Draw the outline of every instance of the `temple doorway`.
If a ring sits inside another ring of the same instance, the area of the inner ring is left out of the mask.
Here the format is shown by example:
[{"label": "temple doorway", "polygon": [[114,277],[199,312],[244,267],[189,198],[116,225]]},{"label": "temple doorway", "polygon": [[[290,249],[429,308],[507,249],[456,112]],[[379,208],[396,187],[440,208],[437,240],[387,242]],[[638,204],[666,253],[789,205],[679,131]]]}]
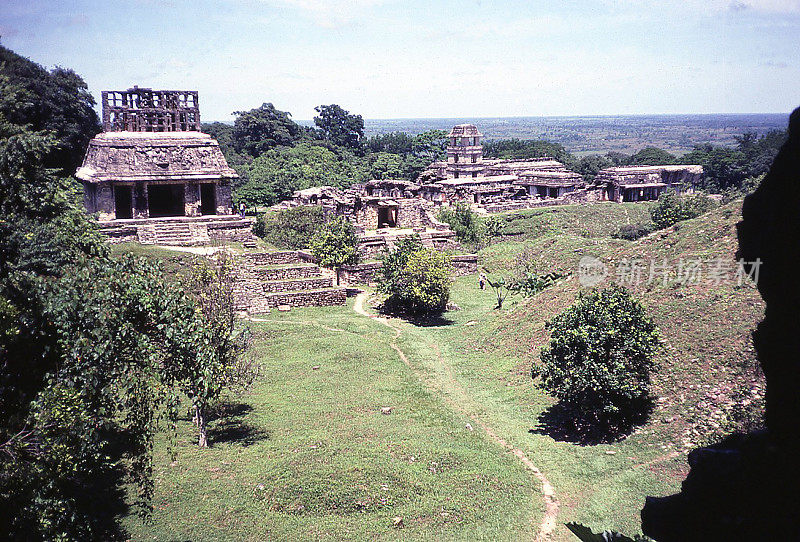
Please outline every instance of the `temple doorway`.
[{"label": "temple doorway", "polygon": [[116,219],[132,219],[132,190],[130,186],[116,185],[114,187],[115,211],[115,215]]},{"label": "temple doorway", "polygon": [[216,207],[216,194],[215,185],[210,183],[205,183],[200,185],[201,211],[201,215],[213,215],[217,214]]},{"label": "temple doorway", "polygon": [[396,227],[397,215],[397,207],[379,207],[378,210],[378,228],[391,228]]},{"label": "temple doorway", "polygon": [[151,218],[157,217],[180,216],[185,216],[185,190],[183,184],[166,184],[156,185],[150,184],[148,188],[149,214]]}]

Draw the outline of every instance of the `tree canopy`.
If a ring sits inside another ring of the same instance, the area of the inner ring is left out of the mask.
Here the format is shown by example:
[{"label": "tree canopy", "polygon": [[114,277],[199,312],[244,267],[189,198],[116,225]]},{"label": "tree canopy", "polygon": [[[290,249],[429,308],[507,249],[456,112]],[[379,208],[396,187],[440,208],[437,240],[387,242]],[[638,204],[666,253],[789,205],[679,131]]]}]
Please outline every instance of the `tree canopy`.
[{"label": "tree canopy", "polygon": [[336,145],[352,149],[356,149],[360,147],[364,136],[364,122],[361,115],[352,114],[335,103],[328,105],[321,105],[314,108],[318,115],[314,119],[315,124],[321,131],[325,139]]},{"label": "tree canopy", "polygon": [[49,71],[37,64],[0,45],[0,114],[9,124],[24,127],[26,131],[52,135],[52,144],[42,158],[48,167],[55,168],[68,175],[74,172],[81,162],[88,143],[101,129],[98,117],[94,109],[95,101],[82,78],[69,69],[57,67]]},{"label": "tree canopy", "polygon": [[[226,366],[236,351],[229,349],[229,328],[213,323],[201,309],[198,298],[174,282],[167,281],[159,264],[128,256],[112,256],[93,222],[70,197],[72,182],[45,166],[60,152],[70,150],[63,163],[77,163],[84,152],[74,144],[73,133],[27,121],[25,115],[7,118],[3,112],[0,116],[0,354],[0,532],[4,539],[45,540],[117,539],[125,536],[116,520],[127,504],[123,483],[132,480],[137,505],[144,514],[149,510],[153,489],[150,465],[153,437],[161,415],[175,419],[181,393],[217,387],[215,367]],[[80,110],[87,101],[80,94],[60,94],[62,112]],[[32,66],[22,63],[25,68],[17,80],[3,75],[6,88],[23,89]]]},{"label": "tree canopy", "polygon": [[292,120],[290,113],[278,110],[272,103],[264,103],[260,107],[247,111],[238,111],[233,113],[236,117],[231,135],[234,149],[239,153],[243,153],[255,158],[278,146],[290,146],[300,139],[304,132],[303,128]]},{"label": "tree canopy", "polygon": [[596,290],[579,298],[576,303],[545,324],[551,335],[550,344],[541,351],[541,365],[533,365],[532,376],[540,379],[539,385],[558,399],[573,414],[575,423],[587,422],[590,430],[599,429],[612,432],[625,429],[646,414],[650,400],[650,372],[654,365],[654,357],[660,346],[657,328],[640,303],[623,287],[613,285],[603,290]]},{"label": "tree canopy", "polygon": [[396,242],[395,248],[384,255],[382,262],[379,290],[388,296],[385,305],[386,309],[416,315],[443,313],[447,305],[452,281],[450,277],[452,271],[450,258],[447,254],[423,246],[418,235],[413,235],[401,239]]},{"label": "tree canopy", "polygon": [[292,147],[281,147],[265,152],[244,169],[247,175],[247,181],[239,187],[235,194],[236,200],[250,206],[269,206],[289,198],[295,191],[315,186],[330,186],[345,188],[356,182],[367,181],[368,174],[362,161],[347,151],[343,151],[339,154],[313,141],[303,141]]}]

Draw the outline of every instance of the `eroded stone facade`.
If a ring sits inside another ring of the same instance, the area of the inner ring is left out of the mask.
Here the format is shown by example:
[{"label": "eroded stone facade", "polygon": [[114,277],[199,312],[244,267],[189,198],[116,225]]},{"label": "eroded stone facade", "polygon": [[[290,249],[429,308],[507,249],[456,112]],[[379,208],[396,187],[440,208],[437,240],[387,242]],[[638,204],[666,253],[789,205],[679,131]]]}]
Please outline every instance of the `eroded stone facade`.
[{"label": "eroded stone facade", "polygon": [[[198,244],[211,238],[240,239],[245,220],[240,224],[216,220],[232,216],[231,195],[231,182],[239,176],[227,163],[216,140],[201,132],[197,91],[157,91],[135,87],[126,91],[103,91],[102,98],[104,131],[91,141],[82,165],[75,174],[84,185],[84,202],[86,210],[96,216],[112,239],[119,237],[120,231],[126,228],[135,230],[137,241],[148,242],[157,237],[151,230],[161,229],[161,236],[182,244]],[[204,218],[180,227],[162,218]],[[179,230],[181,235],[168,235]],[[184,235],[188,231],[197,235]]]}]

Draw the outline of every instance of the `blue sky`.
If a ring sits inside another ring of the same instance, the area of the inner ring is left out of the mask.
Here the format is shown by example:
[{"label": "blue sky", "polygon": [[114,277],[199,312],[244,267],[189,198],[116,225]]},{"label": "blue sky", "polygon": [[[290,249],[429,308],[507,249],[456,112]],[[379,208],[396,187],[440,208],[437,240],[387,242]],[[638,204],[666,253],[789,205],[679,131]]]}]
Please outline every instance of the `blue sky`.
[{"label": "blue sky", "polygon": [[309,0],[148,0],[51,2],[31,0],[0,0],[0,43],[48,67],[59,65],[71,68],[83,76],[98,99],[100,89],[125,89],[135,84],[154,88],[199,90],[202,120],[229,120],[233,111],[272,102],[298,119],[311,119],[314,105],[336,103],[367,118],[787,112],[800,104],[800,0],[625,0],[563,1]]}]

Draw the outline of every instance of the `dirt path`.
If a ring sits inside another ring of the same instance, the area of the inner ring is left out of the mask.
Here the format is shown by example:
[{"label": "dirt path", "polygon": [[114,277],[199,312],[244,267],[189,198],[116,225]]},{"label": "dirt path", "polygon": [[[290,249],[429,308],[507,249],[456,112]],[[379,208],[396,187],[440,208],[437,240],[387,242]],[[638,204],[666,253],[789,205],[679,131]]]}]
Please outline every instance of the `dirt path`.
[{"label": "dirt path", "polygon": [[[545,513],[540,526],[536,541],[543,542],[551,539],[551,535],[555,529],[559,505],[553,487],[545,476],[525,454],[521,449],[516,448],[495,432],[491,427],[478,417],[465,411],[454,401],[444,395],[444,399],[450,407],[468,417],[488,435],[490,439],[517,457],[527,469],[531,471],[536,479],[541,483],[543,499],[545,504]],[[414,372],[420,381],[426,382],[426,378],[416,369],[412,365],[405,354],[396,343],[402,332],[400,328],[394,326],[388,319],[370,314],[364,309],[364,303],[368,295],[365,291],[356,296],[353,309],[356,313],[373,319],[395,331],[395,335],[389,346],[396,351],[401,360]],[[445,366],[447,374],[447,387],[452,389],[458,387],[460,394],[464,395],[468,394],[458,383],[449,368]],[[441,354],[438,347],[434,346],[437,356],[441,362]]]}]

